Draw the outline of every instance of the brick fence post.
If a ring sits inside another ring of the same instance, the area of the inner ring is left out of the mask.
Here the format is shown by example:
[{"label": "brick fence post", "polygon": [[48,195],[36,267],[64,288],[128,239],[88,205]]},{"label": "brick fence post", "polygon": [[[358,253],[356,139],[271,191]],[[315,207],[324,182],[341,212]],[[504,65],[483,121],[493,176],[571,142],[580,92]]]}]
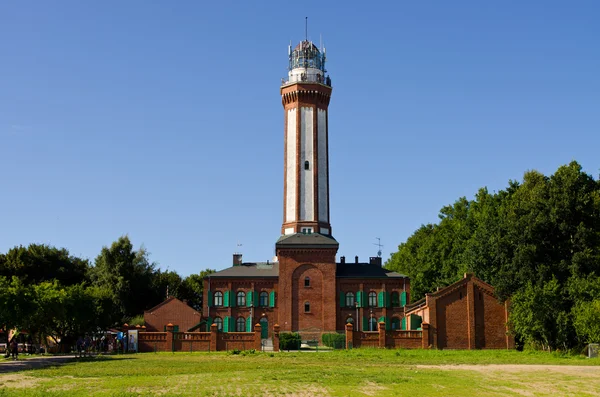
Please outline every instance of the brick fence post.
[{"label": "brick fence post", "polygon": [[347,323],[345,327],[346,333],[346,349],[352,349],[353,347],[353,324],[349,323]]},{"label": "brick fence post", "polygon": [[429,347],[430,343],[430,325],[427,323],[423,323],[422,326],[422,347],[423,349],[427,349]]},{"label": "brick fence post", "polygon": [[218,328],[217,324],[212,324],[210,327],[210,342],[209,351],[217,351],[218,349],[218,339],[217,341],[218,335]]},{"label": "brick fence post", "polygon": [[262,345],[262,341],[261,337],[262,329],[261,325],[258,323],[254,325],[255,340],[255,344],[254,349],[257,351],[261,351]]},{"label": "brick fence post", "polygon": [[167,331],[166,340],[167,345],[166,347],[166,351],[169,351],[174,352],[174,336],[173,331],[174,327],[172,323],[168,323],[166,327],[166,333]]},{"label": "brick fence post", "polygon": [[379,322],[379,347],[381,348],[385,348],[386,346],[386,337],[385,322]]},{"label": "brick fence post", "polygon": [[274,325],[273,334],[273,351],[278,352],[279,350],[279,338],[280,326],[277,324]]}]

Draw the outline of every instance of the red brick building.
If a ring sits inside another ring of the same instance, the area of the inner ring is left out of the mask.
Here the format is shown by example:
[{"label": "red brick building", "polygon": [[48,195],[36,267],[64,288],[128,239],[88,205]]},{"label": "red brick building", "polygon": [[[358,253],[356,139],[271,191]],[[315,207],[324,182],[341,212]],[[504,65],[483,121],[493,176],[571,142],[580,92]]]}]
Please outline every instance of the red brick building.
[{"label": "red brick building", "polygon": [[421,321],[429,324],[430,334],[430,346],[442,349],[514,349],[514,337],[509,334],[507,326],[508,316],[507,304],[500,303],[494,295],[494,288],[471,274],[467,273],[464,278],[451,285],[432,293],[426,294],[425,298],[406,306],[407,329],[420,329]]},{"label": "red brick building", "polygon": [[167,324],[172,323],[176,332],[181,331],[189,331],[200,325],[201,319],[201,314],[186,303],[174,297],[170,297],[156,306],[144,312],[144,320],[147,331],[165,331]]}]

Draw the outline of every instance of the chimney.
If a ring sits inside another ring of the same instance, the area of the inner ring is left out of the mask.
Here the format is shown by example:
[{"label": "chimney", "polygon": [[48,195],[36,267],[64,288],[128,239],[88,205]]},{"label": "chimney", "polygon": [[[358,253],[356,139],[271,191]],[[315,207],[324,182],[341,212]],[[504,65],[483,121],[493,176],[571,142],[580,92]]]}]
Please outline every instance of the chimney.
[{"label": "chimney", "polygon": [[340,258],[341,264],[345,264],[345,256],[341,256]]},{"label": "chimney", "polygon": [[242,254],[236,254],[238,253],[234,254],[233,255],[233,266],[238,266],[242,265]]},{"label": "chimney", "polygon": [[380,257],[370,257],[369,259],[369,263],[372,265],[378,265],[380,268],[382,265],[382,258]]},{"label": "chimney", "polygon": [[359,262],[359,257],[357,256],[355,256],[355,263],[358,264]]}]

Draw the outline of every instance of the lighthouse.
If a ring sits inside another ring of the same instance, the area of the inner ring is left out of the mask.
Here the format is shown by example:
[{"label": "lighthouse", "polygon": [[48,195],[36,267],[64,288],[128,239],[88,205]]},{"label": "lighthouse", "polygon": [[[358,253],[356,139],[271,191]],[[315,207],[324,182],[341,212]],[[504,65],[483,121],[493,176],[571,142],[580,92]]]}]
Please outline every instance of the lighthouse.
[{"label": "lighthouse", "polygon": [[328,236],[332,234],[330,222],[329,199],[328,130],[328,107],[332,90],[330,77],[326,73],[325,65],[326,57],[324,48],[320,49],[308,40],[304,40],[294,48],[288,47],[289,66],[287,79],[282,82],[281,95],[284,112],[284,193],[282,235],[289,235],[299,233],[308,234],[317,233]]}]

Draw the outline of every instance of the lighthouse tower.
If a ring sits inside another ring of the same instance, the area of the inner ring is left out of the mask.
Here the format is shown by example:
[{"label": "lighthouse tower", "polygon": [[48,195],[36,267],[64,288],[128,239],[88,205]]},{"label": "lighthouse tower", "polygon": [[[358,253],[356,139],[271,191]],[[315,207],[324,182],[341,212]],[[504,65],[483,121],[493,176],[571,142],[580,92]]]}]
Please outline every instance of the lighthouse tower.
[{"label": "lighthouse tower", "polygon": [[288,235],[297,233],[331,235],[331,228],[329,214],[328,126],[328,107],[332,90],[330,77],[326,76],[325,61],[325,49],[320,50],[311,41],[303,40],[294,49],[290,46],[288,50],[289,60],[288,77],[281,87],[282,103],[285,111],[284,186],[284,197],[282,235]]},{"label": "lighthouse tower", "polygon": [[278,321],[282,331],[301,330],[334,330],[336,325],[336,264],[335,259],[339,244],[332,236],[329,213],[328,124],[328,107],[332,90],[331,81],[325,70],[325,49],[320,50],[308,40],[304,40],[293,49],[288,48],[289,62],[288,77],[281,87],[281,94],[285,118],[284,169],[284,206],[281,236],[276,243],[276,252],[279,268],[278,291],[279,295],[278,312]]}]

